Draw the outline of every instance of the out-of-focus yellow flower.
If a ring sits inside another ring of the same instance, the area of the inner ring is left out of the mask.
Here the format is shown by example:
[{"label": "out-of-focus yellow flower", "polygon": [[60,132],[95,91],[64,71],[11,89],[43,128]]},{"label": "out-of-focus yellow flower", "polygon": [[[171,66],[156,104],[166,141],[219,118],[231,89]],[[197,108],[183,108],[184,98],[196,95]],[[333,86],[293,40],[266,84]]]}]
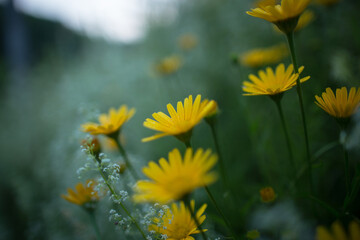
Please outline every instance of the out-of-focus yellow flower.
[{"label": "out-of-focus yellow flower", "polygon": [[[313,11],[307,10],[299,17],[299,19],[296,28],[294,30],[295,32],[300,30],[304,28],[310,24],[315,18],[315,15]],[[281,33],[281,31],[279,29],[275,24],[274,27],[274,28],[276,31]]]},{"label": "out-of-focus yellow flower", "polygon": [[351,116],[356,112],[359,107],[360,103],[360,88],[356,89],[355,87],[350,88],[349,96],[346,87],[336,89],[336,96],[330,87],[325,90],[327,91],[322,93],[322,98],[315,96],[316,100],[316,104],[329,114],[334,117],[339,118],[347,118]]},{"label": "out-of-focus yellow flower", "polygon": [[210,101],[206,99],[201,102],[201,95],[197,95],[197,96],[194,102],[193,101],[192,95],[188,96],[190,97],[184,99],[184,105],[180,100],[177,104],[177,112],[171,104],[169,104],[167,106],[170,117],[162,112],[154,113],[152,115],[155,120],[148,118],[145,121],[143,125],[148,128],[161,132],[153,136],[142,139],[143,142],[154,140],[165,136],[172,135],[176,137],[182,141],[186,141],[190,138],[192,129],[196,125],[206,116],[213,111],[217,107],[216,102],[212,100]]},{"label": "out-of-focus yellow flower", "polygon": [[325,92],[322,93],[322,97],[315,95],[316,100],[315,103],[325,111],[332,116],[336,118],[348,118],[352,116],[356,112],[359,107],[360,103],[360,88],[356,89],[354,86],[350,90],[349,95],[346,87],[336,89],[336,97],[331,88],[327,88]]},{"label": "out-of-focus yellow flower", "polygon": [[266,203],[271,202],[272,202],[276,199],[276,195],[274,189],[271,187],[266,187],[259,190],[261,191],[259,191],[261,198],[262,202]]},{"label": "out-of-focus yellow flower", "polygon": [[258,230],[250,230],[252,231],[248,231],[246,235],[246,238],[249,239],[256,239],[260,237],[260,234]]},{"label": "out-of-focus yellow flower", "polygon": [[259,0],[255,2],[255,6],[258,8],[263,8],[270,5],[275,5],[277,2],[277,0]]},{"label": "out-of-focus yellow flower", "polygon": [[101,146],[99,141],[97,137],[94,137],[90,139],[86,139],[82,140],[81,145],[87,149],[88,149],[93,153],[91,154],[98,155],[101,151]]},{"label": "out-of-focus yellow flower", "polygon": [[175,55],[171,56],[170,56],[163,59],[158,63],[157,63],[155,67],[157,72],[163,75],[167,75],[171,74],[175,72],[181,67],[182,63],[182,61],[180,57]]},{"label": "out-of-focus yellow flower", "polygon": [[315,3],[326,6],[330,6],[338,3],[340,0],[314,0]]},{"label": "out-of-focus yellow flower", "polygon": [[189,34],[191,33],[183,35],[179,38],[178,43],[181,49],[186,50],[190,50],[197,46],[198,41],[197,37],[193,34]]},{"label": "out-of-focus yellow flower", "polygon": [[209,171],[215,164],[217,161],[217,156],[211,153],[211,150],[198,149],[194,154],[192,148],[188,148],[183,159],[178,149],[173,150],[168,154],[169,161],[167,161],[163,158],[159,159],[159,165],[151,161],[148,166],[143,168],[143,172],[151,181],[141,180],[137,182],[135,189],[134,201],[139,202],[152,202],[164,204],[174,200],[179,200],[197,188],[209,185],[215,181],[217,177],[215,173]]},{"label": "out-of-focus yellow flower", "polygon": [[93,180],[87,180],[85,185],[81,184],[83,183],[78,183],[75,187],[76,192],[70,188],[68,188],[68,194],[66,195],[61,195],[61,197],[70,202],[77,205],[83,206],[84,204],[91,203],[99,201],[100,197],[98,196],[98,192],[94,191],[95,183]]},{"label": "out-of-focus yellow flower", "polygon": [[[185,205],[183,201],[181,201],[179,206],[174,203],[171,206],[171,210],[167,209],[163,215],[158,218],[153,218],[154,224],[149,225],[149,231],[154,231],[159,234],[165,235],[171,240],[194,240],[194,238],[189,235],[201,233],[197,228],[196,223],[192,217],[189,209]],[[206,204],[203,204],[200,209],[196,213],[196,217],[199,224],[202,224],[207,217],[203,214],[207,206]],[[193,212],[195,211],[195,202],[193,199],[190,204]]]},{"label": "out-of-focus yellow flower", "polygon": [[360,238],[360,225],[356,222],[354,221],[350,222],[349,227],[349,235],[347,235],[343,227],[340,222],[337,221],[332,224],[331,229],[332,230],[328,230],[323,226],[318,226],[316,232],[316,240],[359,240]]},{"label": "out-of-focus yellow flower", "polygon": [[262,1],[256,5],[259,7],[246,12],[248,14],[255,17],[261,18],[277,25],[279,29],[283,32],[287,34],[293,32],[297,24],[299,17],[307,7],[311,0],[282,0],[281,4],[277,4],[277,1]]},{"label": "out-of-focus yellow flower", "polygon": [[274,0],[272,1],[262,1],[257,4],[258,7],[254,9],[251,9],[251,11],[247,11],[247,15],[248,14],[255,17],[261,18],[273,23],[286,20],[292,18],[298,17],[307,7],[311,0],[282,0],[280,5],[276,3],[278,2]]},{"label": "out-of-focus yellow flower", "polygon": [[97,123],[86,123],[82,125],[83,132],[87,132],[93,135],[103,134],[106,135],[111,135],[118,132],[121,128],[125,122],[126,122],[133,116],[135,112],[135,108],[129,109],[128,109],[126,105],[123,105],[117,110],[113,108],[110,109],[108,114],[101,114],[99,117],[99,124]]},{"label": "out-of-focus yellow flower", "polygon": [[[244,81],[243,86],[244,95],[274,95],[279,94],[290,89],[296,85],[296,81],[299,75],[294,73],[294,69],[292,63],[286,70],[284,64],[279,64],[274,72],[269,66],[266,71],[260,70],[258,73],[258,77],[252,74],[249,75],[249,79],[252,81]],[[301,83],[307,81],[311,76],[308,76],[301,79],[300,80]],[[299,74],[303,71],[304,67],[299,67]]]},{"label": "out-of-focus yellow flower", "polygon": [[285,44],[281,44],[270,47],[254,49],[244,53],[239,56],[238,61],[242,64],[249,67],[258,67],[275,63],[277,63],[287,56],[289,55],[288,50]]}]

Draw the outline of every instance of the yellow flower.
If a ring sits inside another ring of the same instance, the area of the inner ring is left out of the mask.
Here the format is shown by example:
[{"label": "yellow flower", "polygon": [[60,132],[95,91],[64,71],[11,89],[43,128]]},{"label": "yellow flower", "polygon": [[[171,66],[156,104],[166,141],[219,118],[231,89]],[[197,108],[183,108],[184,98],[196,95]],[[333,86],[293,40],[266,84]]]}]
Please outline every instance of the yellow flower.
[{"label": "yellow flower", "polygon": [[285,57],[288,55],[288,50],[285,44],[280,44],[267,48],[260,48],[251,50],[240,55],[238,60],[242,64],[249,67],[258,67],[271,64],[276,63],[280,61]]},{"label": "yellow flower", "polygon": [[326,6],[330,6],[335,4],[339,2],[341,0],[315,0],[315,3]]},{"label": "yellow flower", "polygon": [[[294,69],[292,63],[286,70],[284,64],[279,64],[274,72],[270,67],[267,68],[265,73],[263,70],[258,71],[259,77],[252,74],[248,75],[251,82],[247,81],[244,81],[243,86],[244,95],[274,95],[279,94],[290,89],[296,85],[296,81],[298,77],[298,74],[293,73]],[[308,76],[301,79],[300,80],[301,83],[308,80],[311,76]],[[303,71],[304,67],[299,67],[299,74]]]},{"label": "yellow flower", "polygon": [[262,202],[269,203],[267,202],[272,202],[276,199],[276,195],[274,189],[271,187],[266,187],[259,190]]},{"label": "yellow flower", "polygon": [[260,237],[260,234],[258,230],[250,230],[252,231],[248,231],[246,235],[246,238],[249,239],[256,239]]},{"label": "yellow flower", "polygon": [[[167,209],[163,215],[158,218],[153,218],[154,224],[149,225],[149,231],[154,231],[159,234],[163,235],[167,235],[167,240],[194,240],[194,238],[189,235],[201,233],[197,228],[196,223],[192,217],[189,209],[185,205],[183,201],[181,201],[179,206],[174,203],[171,206],[171,210]],[[196,212],[196,217],[199,224],[202,224],[207,217],[203,214],[207,206],[206,204],[203,204],[201,208]],[[195,203],[193,199],[190,204],[193,212],[195,211]]]},{"label": "yellow flower", "polygon": [[[306,27],[307,26],[314,20],[315,16],[314,12],[309,10],[306,10],[299,18],[296,28],[294,30],[295,32],[300,30]],[[275,25],[274,24],[274,29],[279,32],[281,33],[281,30]]]},{"label": "yellow flower", "polygon": [[331,227],[331,231],[329,231],[323,226],[321,226],[317,227],[316,236],[316,240],[359,240],[360,238],[360,226],[358,223],[354,221],[350,222],[349,227],[349,235],[346,234],[344,229],[340,222],[337,221],[333,223]]},{"label": "yellow flower", "polygon": [[111,135],[118,132],[121,128],[123,124],[129,120],[134,114],[136,109],[132,108],[133,109],[128,109],[126,105],[123,105],[117,110],[113,108],[110,109],[108,114],[101,114],[99,117],[99,124],[95,123],[86,123],[82,125],[83,131],[91,134],[94,135],[102,134],[107,135]]},{"label": "yellow flower", "polygon": [[137,182],[135,189],[134,201],[139,202],[152,202],[164,204],[174,200],[178,200],[191,193],[194,189],[208,185],[214,182],[217,178],[215,172],[208,172],[215,164],[218,156],[211,154],[211,150],[202,151],[204,149],[199,149],[193,154],[192,148],[188,148],[183,159],[178,149],[173,150],[168,154],[169,161],[167,161],[163,158],[159,159],[159,165],[151,161],[148,166],[143,168],[143,172],[151,181],[141,180]]},{"label": "yellow flower", "polygon": [[184,105],[180,100],[177,104],[177,112],[171,104],[169,104],[167,106],[170,117],[162,112],[154,113],[152,115],[155,120],[147,118],[143,125],[148,128],[161,132],[153,136],[142,139],[143,142],[154,140],[165,136],[172,135],[176,137],[182,141],[187,141],[191,135],[191,132],[194,126],[198,124],[201,120],[214,110],[217,106],[214,100],[210,101],[206,99],[201,102],[201,95],[198,95],[193,103],[192,95],[188,96],[190,97],[184,99]]},{"label": "yellow flower", "polygon": [[278,0],[260,0],[256,2],[255,5],[258,8],[263,8],[270,5],[275,5],[277,1]]},{"label": "yellow flower", "polygon": [[338,118],[348,118],[352,116],[356,112],[359,107],[360,103],[360,88],[356,89],[355,87],[350,88],[349,96],[346,87],[342,87],[341,89],[336,89],[336,97],[331,88],[327,88],[326,91],[322,93],[322,98],[315,96],[316,100],[316,104],[333,117]]},{"label": "yellow flower", "polygon": [[68,194],[66,195],[61,195],[61,197],[70,202],[77,205],[81,205],[81,206],[87,203],[97,202],[100,198],[98,195],[98,192],[94,191],[95,183],[93,180],[87,180],[85,185],[81,184],[83,183],[78,183],[75,187],[76,192],[70,188],[68,188]]},{"label": "yellow flower", "polygon": [[175,55],[174,56],[170,56],[163,59],[157,64],[156,63],[155,69],[156,67],[157,72],[163,75],[167,75],[171,74],[175,72],[181,67],[182,63],[182,61],[180,57]]},{"label": "yellow flower", "polygon": [[190,50],[196,47],[198,41],[196,36],[192,34],[185,34],[179,38],[178,43],[181,49],[186,50]]},{"label": "yellow flower", "polygon": [[274,0],[272,1],[264,1],[259,4],[257,8],[251,10],[246,12],[248,14],[252,16],[264,19],[270,22],[274,23],[298,17],[305,9],[307,7],[311,0],[282,0],[280,5]]}]

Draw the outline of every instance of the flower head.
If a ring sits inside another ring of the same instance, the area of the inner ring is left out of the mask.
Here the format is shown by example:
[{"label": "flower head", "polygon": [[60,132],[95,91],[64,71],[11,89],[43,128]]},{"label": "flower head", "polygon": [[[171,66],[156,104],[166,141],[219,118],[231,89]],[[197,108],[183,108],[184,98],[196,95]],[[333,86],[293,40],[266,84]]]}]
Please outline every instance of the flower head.
[{"label": "flower head", "polygon": [[85,185],[81,184],[83,183],[78,183],[75,187],[76,192],[70,188],[68,188],[68,194],[66,195],[61,195],[61,197],[70,202],[74,204],[83,206],[84,204],[96,202],[101,198],[98,196],[98,192],[94,191],[95,184],[96,183],[92,180],[87,180]]},{"label": "flower head", "polygon": [[190,34],[187,34],[183,35],[179,38],[178,43],[181,49],[186,50],[190,50],[196,47],[198,41],[196,36],[192,34],[188,33]]},{"label": "flower head", "polygon": [[271,202],[272,202],[276,199],[276,195],[274,189],[271,187],[266,187],[259,190],[261,191],[259,191],[261,198],[262,202],[266,203]]},{"label": "flower head", "polygon": [[287,34],[293,32],[298,22],[299,17],[309,4],[311,0],[282,0],[280,5],[276,3],[279,1],[274,0],[272,1],[268,0],[264,0],[257,4],[258,7],[247,12],[249,15],[260,18],[264,19],[277,25],[279,29],[283,32]]},{"label": "flower head", "polygon": [[316,240],[356,240],[360,239],[360,225],[356,222],[354,221],[350,222],[349,227],[349,235],[347,235],[343,227],[340,222],[337,221],[333,223],[331,227],[331,231],[329,231],[323,226],[318,226],[316,230]]},{"label": "flower head", "polygon": [[266,1],[261,1],[257,3],[257,8],[250,10],[252,11],[247,11],[247,15],[248,14],[255,17],[261,18],[273,23],[286,20],[300,16],[305,9],[307,7],[311,0],[282,0],[280,5],[276,3],[279,1],[273,0],[264,0]]},{"label": "flower head", "polygon": [[[315,18],[315,15],[313,11],[307,10],[303,12],[304,13],[300,15],[298,22],[295,29],[294,30],[295,32],[300,30],[304,28],[310,24]],[[274,24],[274,28],[276,31],[281,33],[281,30],[275,25]]]},{"label": "flower head", "polygon": [[322,93],[322,97],[315,95],[316,100],[316,104],[333,117],[341,119],[350,117],[356,112],[360,105],[360,88],[357,89],[354,87],[351,88],[349,94],[346,87],[336,89],[336,96],[330,87],[325,90],[327,91]]},{"label": "flower head", "polygon": [[211,150],[198,149],[194,154],[192,148],[188,148],[183,159],[178,149],[175,149],[169,152],[169,161],[167,161],[163,158],[159,159],[159,165],[151,161],[148,166],[143,168],[143,173],[152,180],[148,181],[141,180],[137,182],[135,189],[136,193],[133,199],[137,202],[152,202],[165,204],[171,201],[180,199],[189,194],[195,189],[199,187],[206,186],[212,183],[216,180],[216,174],[208,171],[216,164],[217,156],[211,154]]},{"label": "flower head", "polygon": [[175,72],[181,67],[182,63],[182,61],[180,57],[175,55],[167,57],[166,57],[157,63],[155,67],[157,72],[163,75],[167,75],[171,74]]},{"label": "flower head", "polygon": [[[242,95],[274,95],[279,94],[290,89],[296,85],[296,81],[298,77],[298,74],[293,73],[294,69],[292,63],[286,70],[284,64],[277,65],[275,72],[269,66],[266,71],[261,70],[258,72],[259,76],[258,77],[252,74],[249,75],[250,81],[244,81],[243,86],[243,91],[247,93]],[[301,83],[308,80],[311,76],[308,76],[301,79],[300,80]],[[299,74],[303,71],[304,67],[299,67]]]},{"label": "flower head", "polygon": [[[154,224],[149,225],[149,231],[154,231],[159,234],[163,235],[167,235],[167,239],[172,240],[193,240],[195,239],[189,235],[200,233],[200,230],[197,229],[196,223],[192,217],[189,209],[185,205],[183,201],[181,201],[179,206],[174,203],[171,206],[171,211],[168,207],[163,215],[158,218],[153,218]],[[203,214],[207,206],[206,204],[203,204],[200,209],[196,213],[196,218],[201,225],[207,217]],[[195,203],[193,199],[190,204],[193,212],[195,211]]]},{"label": "flower head", "polygon": [[192,95],[188,96],[190,97],[184,99],[184,105],[180,100],[177,104],[177,112],[171,104],[169,104],[167,106],[170,117],[162,112],[154,113],[152,115],[155,120],[148,118],[145,121],[143,125],[148,128],[161,132],[153,136],[142,139],[143,142],[151,141],[165,136],[172,135],[183,141],[187,141],[189,137],[194,126],[198,124],[202,119],[214,110],[217,106],[214,100],[210,101],[206,99],[201,102],[201,95],[198,95],[193,103]]},{"label": "flower head", "polygon": [[125,122],[126,122],[133,116],[135,112],[135,108],[129,109],[128,109],[126,105],[123,105],[117,110],[113,108],[110,109],[108,114],[101,114],[99,117],[99,124],[97,123],[86,123],[82,125],[83,131],[91,134],[94,135],[102,134],[107,135],[111,135],[119,131]]},{"label": "flower head", "polygon": [[289,54],[286,45],[284,44],[280,44],[278,45],[266,48],[262,48],[254,49],[244,53],[239,56],[239,62],[244,65],[246,66],[253,67],[258,67],[270,64],[276,63],[280,61]]}]

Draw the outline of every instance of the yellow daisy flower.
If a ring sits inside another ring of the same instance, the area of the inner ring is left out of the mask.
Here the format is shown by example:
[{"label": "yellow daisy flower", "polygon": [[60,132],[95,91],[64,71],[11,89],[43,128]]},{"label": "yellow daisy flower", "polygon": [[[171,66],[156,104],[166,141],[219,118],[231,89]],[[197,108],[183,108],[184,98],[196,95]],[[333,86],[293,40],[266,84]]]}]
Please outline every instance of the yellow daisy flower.
[{"label": "yellow daisy flower", "polygon": [[330,232],[329,230],[328,230],[323,226],[321,226],[317,227],[316,234],[316,240],[359,240],[360,238],[360,225],[356,222],[354,221],[350,222],[349,227],[349,235],[346,234],[344,229],[340,222],[337,221],[332,224]]},{"label": "yellow daisy flower", "polygon": [[260,48],[254,49],[244,53],[239,56],[238,61],[239,62],[244,65],[250,67],[258,67],[271,64],[276,63],[280,61],[287,56],[288,56],[288,50],[285,44],[281,44],[266,48]]},{"label": "yellow daisy flower", "polygon": [[170,117],[162,112],[154,113],[152,115],[155,120],[148,118],[145,121],[143,125],[148,128],[161,132],[153,136],[142,139],[143,142],[154,140],[162,137],[172,135],[176,137],[180,140],[185,142],[188,141],[191,136],[191,132],[194,126],[198,124],[201,120],[215,110],[217,106],[215,101],[212,100],[210,101],[206,99],[201,102],[201,95],[197,95],[197,96],[194,102],[193,101],[192,95],[188,96],[190,97],[184,99],[184,105],[180,100],[177,104],[177,112],[171,104],[169,104],[167,106]]},{"label": "yellow daisy flower", "polygon": [[134,108],[130,109],[128,109],[126,105],[123,105],[117,110],[113,108],[110,109],[108,114],[101,114],[99,117],[99,124],[97,123],[86,123],[82,125],[83,132],[87,132],[93,135],[103,134],[106,135],[110,135],[118,133],[120,130],[123,124],[129,120],[134,114],[135,113],[135,109]]},{"label": "yellow daisy flower", "polygon": [[151,181],[141,180],[137,182],[135,189],[134,201],[139,202],[152,202],[164,204],[174,200],[178,200],[191,193],[194,189],[208,185],[214,182],[217,178],[215,172],[208,172],[215,164],[218,156],[211,154],[211,150],[202,151],[204,149],[199,149],[193,154],[192,148],[188,148],[183,159],[178,149],[173,150],[168,154],[169,161],[167,161],[163,158],[159,159],[159,165],[151,161],[148,166],[143,168],[143,172]]},{"label": "yellow daisy flower", "polygon": [[272,202],[276,199],[276,195],[274,189],[271,187],[266,187],[259,190],[261,191],[259,191],[261,198],[262,202],[266,203],[271,202]]},{"label": "yellow daisy flower", "polygon": [[352,116],[356,112],[359,107],[360,103],[360,88],[356,89],[354,86],[350,90],[349,95],[346,87],[342,87],[341,89],[336,89],[336,97],[331,88],[327,88],[326,91],[322,93],[322,98],[316,95],[316,104],[325,111],[332,116],[336,118],[348,118]]},{"label": "yellow daisy flower", "polygon": [[82,206],[83,205],[87,203],[90,203],[99,201],[100,197],[98,196],[98,192],[94,191],[95,183],[93,180],[87,180],[85,185],[81,184],[83,183],[78,183],[75,187],[76,192],[70,188],[68,188],[68,194],[66,195],[61,195],[61,197],[70,202],[74,204]]},{"label": "yellow daisy flower", "polygon": [[270,22],[274,23],[285,20],[298,17],[307,7],[311,0],[281,0],[281,4],[277,4],[277,1],[264,1],[258,5],[258,7],[254,9],[251,9],[251,11],[247,11],[246,13],[252,16],[264,19]]},{"label": "yellow daisy flower", "polygon": [[170,56],[163,59],[156,64],[155,68],[157,72],[163,75],[167,75],[171,74],[175,72],[181,67],[182,63],[182,61],[180,57],[175,55],[171,56]]},{"label": "yellow daisy flower", "polygon": [[183,35],[179,38],[178,43],[181,49],[186,50],[190,50],[196,47],[198,41],[196,36],[193,34],[189,34],[191,33]]},{"label": "yellow daisy flower", "polygon": [[[181,201],[179,206],[174,203],[171,206],[171,210],[167,209],[163,215],[158,218],[153,218],[154,224],[149,225],[149,231],[154,231],[159,234],[166,235],[168,240],[195,240],[191,235],[200,233],[200,230],[197,229],[196,223],[192,217],[189,209],[185,205],[183,201]],[[206,204],[203,204],[200,209],[196,213],[196,217],[199,224],[202,224],[207,217],[203,214],[207,206]],[[195,211],[195,203],[193,199],[190,204],[193,212]]]},{"label": "yellow daisy flower", "polygon": [[[307,10],[299,17],[299,19],[296,28],[294,30],[295,32],[300,30],[304,28],[310,24],[315,18],[315,15],[313,11]],[[281,30],[275,25],[274,24],[274,28],[276,31],[281,33]]]},{"label": "yellow daisy flower", "polygon": [[248,14],[255,17],[261,18],[277,25],[279,29],[283,32],[287,34],[292,33],[296,27],[299,17],[307,7],[311,0],[282,0],[280,5],[276,3],[279,1],[263,1],[258,4],[256,8],[246,12]]},{"label": "yellow daisy flower", "polygon": [[[299,75],[294,73],[294,69],[292,63],[286,70],[284,64],[279,64],[274,72],[269,66],[266,71],[260,70],[258,73],[259,77],[252,74],[249,75],[249,79],[252,81],[244,81],[243,86],[243,92],[247,92],[242,95],[248,96],[253,95],[274,95],[279,94],[290,89],[296,85],[296,81]],[[301,83],[306,81],[311,77],[308,76],[301,79],[300,80]],[[299,73],[303,72],[304,67],[303,66],[299,68]]]}]

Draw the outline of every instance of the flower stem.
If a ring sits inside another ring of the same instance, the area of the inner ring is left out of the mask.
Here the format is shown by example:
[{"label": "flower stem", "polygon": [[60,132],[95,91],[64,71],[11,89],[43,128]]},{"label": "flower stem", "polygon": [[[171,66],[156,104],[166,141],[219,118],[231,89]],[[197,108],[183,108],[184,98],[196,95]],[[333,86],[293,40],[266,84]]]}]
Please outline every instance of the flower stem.
[{"label": "flower stem", "polygon": [[117,137],[112,138],[114,139],[116,143],[120,153],[122,156],[125,162],[126,166],[130,171],[132,175],[135,180],[138,180],[139,178],[135,170],[130,162],[126,152],[122,145]]},{"label": "flower stem", "polygon": [[208,195],[208,196],[215,207],[218,213],[222,218],[227,227],[230,231],[233,239],[237,239],[234,231],[231,224],[225,216],[219,207],[215,199],[207,186],[204,186],[205,189]]},{"label": "flower stem", "polygon": [[292,150],[291,143],[287,127],[283,112],[281,104],[281,100],[280,99],[278,100],[274,100],[274,101],[276,104],[280,117],[283,129],[287,144],[290,160],[292,167],[294,176],[296,176],[296,172],[297,172]]},{"label": "flower stem", "polygon": [[96,222],[96,219],[94,210],[87,210],[88,213],[92,224],[96,234],[96,238],[97,240],[101,240],[101,236],[99,228]]},{"label": "flower stem", "polygon": [[218,140],[217,131],[216,133],[215,124],[213,123],[209,123],[210,129],[211,127],[211,132],[213,137],[216,150],[216,151],[218,155],[219,161],[220,173],[224,184],[227,189],[228,184],[226,175],[225,170],[224,161],[221,152]]},{"label": "flower stem", "polygon": [[197,218],[195,213],[194,212],[194,208],[193,210],[190,203],[190,199],[188,195],[184,200],[185,204],[189,210],[192,218],[194,219],[195,223],[201,234],[203,239],[206,240],[208,239],[207,236],[203,230],[198,220],[198,218]]},{"label": "flower stem", "polygon": [[344,168],[345,174],[346,190],[346,196],[348,197],[350,193],[350,180],[349,167],[349,163],[348,152],[345,146],[346,145],[343,145],[344,157]]},{"label": "flower stem", "polygon": [[[134,224],[135,226],[139,231],[144,239],[146,240],[146,237],[144,233],[140,227],[137,222],[131,215],[122,202],[119,202],[119,204],[123,210],[131,220]],[[107,178],[105,174],[101,168],[102,167],[99,167],[99,171],[104,181],[112,195],[116,197],[117,198],[119,198],[118,194],[117,194],[112,186],[108,183]],[[98,162],[100,161],[96,156],[96,161]]]},{"label": "flower stem", "polygon": [[297,91],[300,107],[305,138],[306,152],[307,161],[308,167],[308,171],[310,190],[312,194],[314,192],[313,187],[313,182],[312,171],[310,154],[309,143],[306,119],[303,102],[302,90],[300,82],[300,76],[297,63],[295,50],[294,39],[294,33],[292,32],[287,34],[286,35],[290,51],[295,72],[298,76],[296,81]]}]

